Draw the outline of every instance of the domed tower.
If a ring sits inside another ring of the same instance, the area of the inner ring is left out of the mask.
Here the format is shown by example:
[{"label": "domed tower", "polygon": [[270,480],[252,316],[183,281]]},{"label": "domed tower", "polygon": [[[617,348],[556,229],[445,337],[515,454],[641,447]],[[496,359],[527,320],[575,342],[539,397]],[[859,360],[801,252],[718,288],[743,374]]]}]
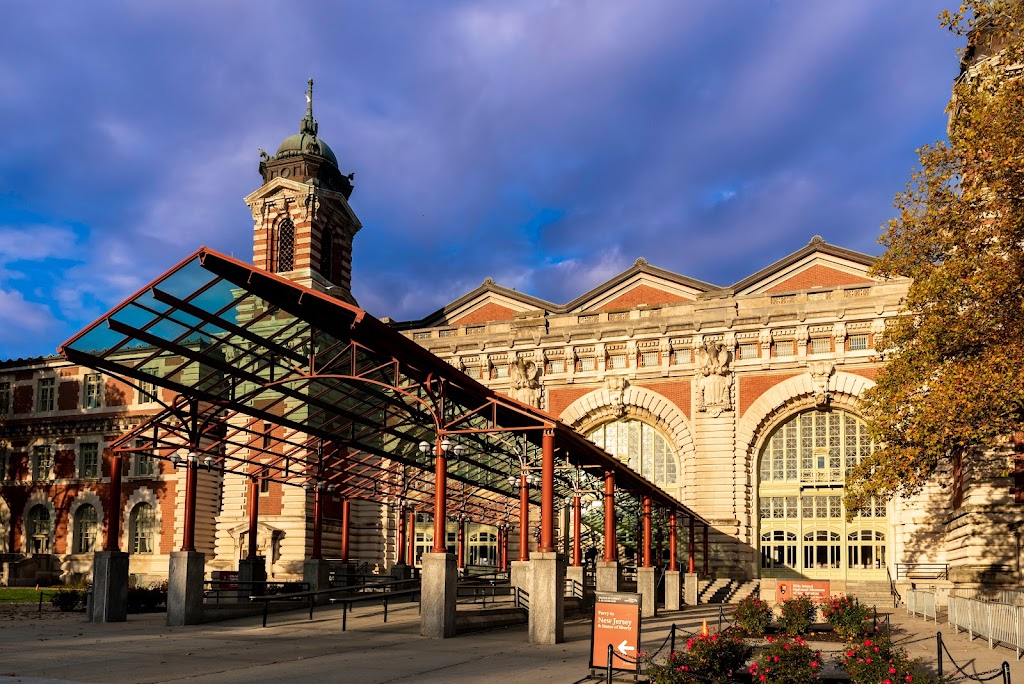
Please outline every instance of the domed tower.
[{"label": "domed tower", "polygon": [[352,242],[361,224],[348,203],[353,187],[351,181],[355,174],[342,175],[334,152],[318,135],[318,124],[312,113],[313,83],[311,78],[308,83],[306,113],[299,126],[299,132],[286,138],[272,157],[261,149],[259,169],[264,184],[245,199],[254,218],[254,246],[253,261],[256,266],[282,275],[302,285],[328,293],[352,304],[356,303],[351,291]]}]

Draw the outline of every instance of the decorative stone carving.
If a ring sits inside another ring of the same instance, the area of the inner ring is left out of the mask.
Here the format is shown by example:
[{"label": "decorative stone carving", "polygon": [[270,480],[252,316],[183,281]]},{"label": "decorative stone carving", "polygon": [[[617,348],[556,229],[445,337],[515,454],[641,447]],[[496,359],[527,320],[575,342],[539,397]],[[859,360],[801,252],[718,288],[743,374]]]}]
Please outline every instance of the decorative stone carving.
[{"label": "decorative stone carving", "polygon": [[730,359],[730,352],[723,344],[709,340],[696,349],[697,368],[696,383],[697,411],[707,411],[715,416],[732,409],[731,392],[734,379],[729,367]]},{"label": "decorative stone carving", "polygon": [[624,393],[629,384],[627,378],[620,376],[614,376],[605,378],[605,385],[609,395],[609,404],[612,408],[616,416],[621,418],[626,415],[627,409],[624,400]]},{"label": "decorative stone carving", "polygon": [[814,388],[814,393],[816,406],[822,408],[827,407],[832,398],[829,383],[830,377],[835,373],[835,364],[831,361],[817,361],[808,364],[808,370],[811,375]]},{"label": "decorative stone carving", "polygon": [[537,362],[519,356],[510,366],[511,383],[510,396],[520,402],[535,407],[539,407],[541,391],[541,385],[539,380],[541,369]]},{"label": "decorative stone carving", "polygon": [[836,322],[833,327],[833,335],[835,342],[835,347],[838,351],[844,348],[847,335],[847,328],[845,323],[841,322]]}]

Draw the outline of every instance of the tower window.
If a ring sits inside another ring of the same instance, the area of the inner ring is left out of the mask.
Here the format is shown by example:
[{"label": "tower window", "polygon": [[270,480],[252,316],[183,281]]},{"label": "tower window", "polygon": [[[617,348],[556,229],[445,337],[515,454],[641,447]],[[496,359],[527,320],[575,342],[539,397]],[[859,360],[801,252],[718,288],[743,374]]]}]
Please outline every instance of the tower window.
[{"label": "tower window", "polygon": [[294,252],[295,230],[293,222],[289,219],[285,219],[279,226],[278,231],[278,254],[276,271],[281,272],[292,271],[294,268]]},{"label": "tower window", "polygon": [[327,229],[322,233],[321,244],[321,255],[320,274],[327,280],[333,282],[333,258],[334,236],[333,230]]}]

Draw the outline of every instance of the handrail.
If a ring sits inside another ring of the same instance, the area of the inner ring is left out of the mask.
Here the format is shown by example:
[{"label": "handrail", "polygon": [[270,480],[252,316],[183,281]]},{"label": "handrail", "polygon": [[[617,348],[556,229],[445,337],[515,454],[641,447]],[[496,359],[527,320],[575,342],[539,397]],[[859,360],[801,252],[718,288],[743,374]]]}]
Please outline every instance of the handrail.
[{"label": "handrail", "polygon": [[524,608],[529,610],[529,593],[520,587],[515,587],[515,606],[518,608]]},{"label": "handrail", "polygon": [[949,565],[946,563],[896,563],[896,579],[906,578],[909,579],[929,579],[944,580],[948,579],[948,571]]},{"label": "handrail", "polygon": [[583,587],[582,583],[574,579],[566,578],[565,580],[564,597],[583,599],[584,597]]},{"label": "handrail", "polygon": [[[394,593],[402,590],[397,587],[407,584],[415,586],[404,591],[418,590],[420,580],[393,580],[385,582],[331,588],[320,590],[296,592],[288,594],[281,594],[266,596],[256,596],[250,595],[249,600],[255,603],[264,602],[263,625],[265,627],[271,601],[289,600],[301,598],[309,598],[309,619],[312,619],[313,611],[316,597],[365,589],[375,590],[365,595]],[[375,591],[383,588],[385,591]],[[389,587],[392,591],[388,591]]]},{"label": "handrail", "polygon": [[890,591],[894,601],[894,608],[897,608],[902,600],[902,598],[900,594],[896,588],[895,582],[892,577],[888,566],[886,566],[886,572],[890,585]]}]

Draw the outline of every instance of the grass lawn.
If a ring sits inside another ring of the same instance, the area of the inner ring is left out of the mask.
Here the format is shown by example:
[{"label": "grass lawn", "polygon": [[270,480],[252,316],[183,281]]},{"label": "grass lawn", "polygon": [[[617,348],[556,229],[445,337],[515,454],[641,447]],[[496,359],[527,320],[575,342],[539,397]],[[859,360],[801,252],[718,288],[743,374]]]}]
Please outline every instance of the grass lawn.
[{"label": "grass lawn", "polygon": [[44,601],[48,600],[51,595],[56,592],[56,588],[49,588],[38,590],[31,587],[0,587],[0,603],[38,603],[41,590],[45,595]]}]

